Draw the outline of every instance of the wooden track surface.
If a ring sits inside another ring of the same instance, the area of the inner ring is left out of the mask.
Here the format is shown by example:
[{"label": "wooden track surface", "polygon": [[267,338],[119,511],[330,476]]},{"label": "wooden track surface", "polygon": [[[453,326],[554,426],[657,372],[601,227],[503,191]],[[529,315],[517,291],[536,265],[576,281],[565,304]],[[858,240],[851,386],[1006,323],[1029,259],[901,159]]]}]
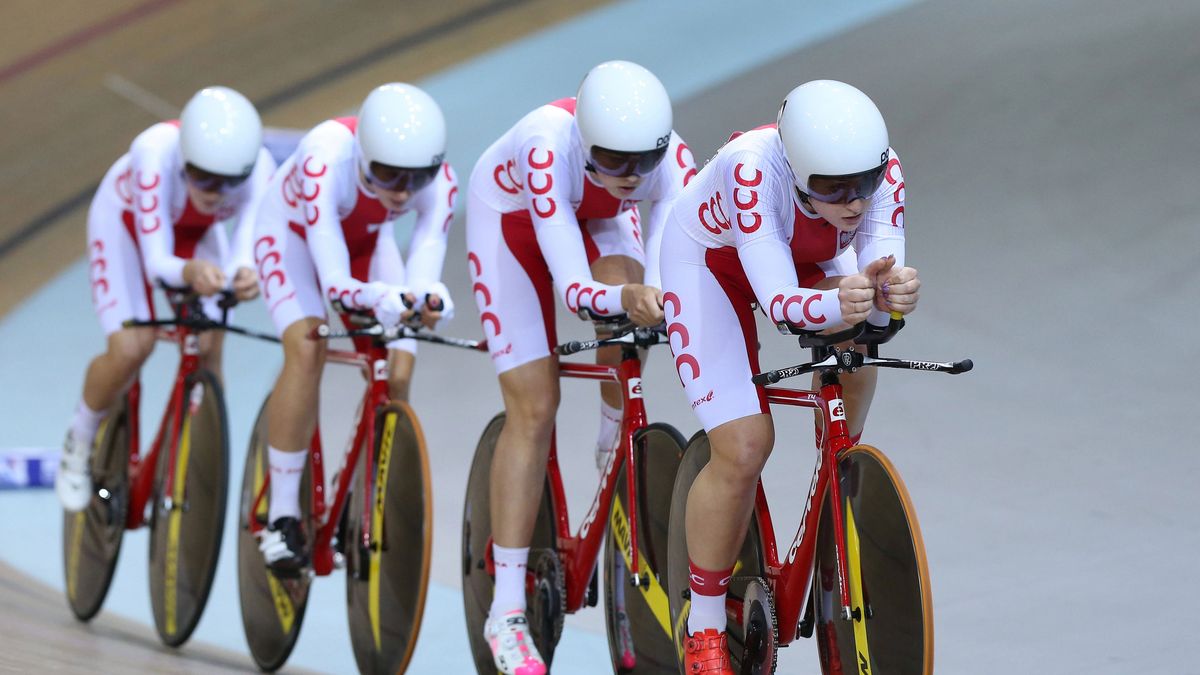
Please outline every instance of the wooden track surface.
[{"label": "wooden track surface", "polygon": [[[386,81],[416,80],[533,31],[603,4],[607,0],[583,0],[565,4],[554,0],[434,0],[330,2],[321,0],[243,2],[236,0],[7,0],[0,8],[0,200],[0,317],[85,253],[85,212],[97,182],[138,133],[157,120],[172,116],[196,89],[209,84],[231,85],[257,103],[267,126],[303,128],[356,106],[371,88]],[[74,620],[60,595],[0,562],[0,671],[98,672],[161,672],[200,673],[254,670],[242,644],[219,649],[193,643],[178,651],[160,646],[152,629],[103,613],[87,627]]]},{"label": "wooden track surface", "polygon": [[306,128],[327,117],[354,107],[371,88],[385,81],[416,80],[520,36],[604,3],[600,0],[564,3],[547,0],[410,0],[401,4],[384,0],[333,3],[321,0],[242,2],[234,0],[54,0],[8,0],[0,10],[0,130],[0,204],[0,316],[84,253],[84,216],[96,184],[137,133],[153,123],[174,114],[196,89],[212,83],[233,86],[258,104],[267,126]]}]

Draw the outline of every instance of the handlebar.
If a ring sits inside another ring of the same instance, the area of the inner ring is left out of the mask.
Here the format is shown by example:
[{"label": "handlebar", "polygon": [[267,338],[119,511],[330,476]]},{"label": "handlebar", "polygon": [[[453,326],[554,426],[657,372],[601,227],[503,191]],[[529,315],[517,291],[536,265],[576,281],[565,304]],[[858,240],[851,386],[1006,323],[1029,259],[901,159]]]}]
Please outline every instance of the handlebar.
[{"label": "handlebar", "polygon": [[[782,333],[799,334],[799,346],[812,349],[814,361],[808,363],[757,374],[752,377],[752,382],[760,386],[776,383],[783,379],[817,371],[852,372],[864,367],[894,368],[953,374],[965,373],[973,369],[973,361],[969,359],[953,362],[935,362],[904,359],[882,358],[878,356],[878,345],[888,342],[906,324],[899,313],[892,311],[888,327],[879,327],[863,322],[849,329],[828,335],[822,335],[807,331],[796,330],[789,324],[777,324]],[[850,349],[842,350],[833,345],[851,340],[856,344],[868,346],[867,355]]]},{"label": "handlebar", "polygon": [[280,339],[275,335],[234,326],[228,324],[228,312],[240,302],[232,290],[225,289],[218,292],[217,306],[223,311],[219,321],[211,319],[203,310],[201,303],[203,297],[189,287],[176,287],[160,282],[159,286],[163,289],[176,316],[172,319],[138,320],[131,319],[123,322],[122,326],[126,328],[139,327],[183,327],[197,333],[212,330],[219,330],[265,341],[279,343]]},{"label": "handlebar", "polygon": [[640,327],[626,321],[615,330],[613,335],[606,338],[581,341],[570,341],[559,345],[552,350],[557,355],[569,355],[614,344],[626,344],[638,347],[647,348],[654,345],[666,343],[666,329],[664,323],[651,327]]}]

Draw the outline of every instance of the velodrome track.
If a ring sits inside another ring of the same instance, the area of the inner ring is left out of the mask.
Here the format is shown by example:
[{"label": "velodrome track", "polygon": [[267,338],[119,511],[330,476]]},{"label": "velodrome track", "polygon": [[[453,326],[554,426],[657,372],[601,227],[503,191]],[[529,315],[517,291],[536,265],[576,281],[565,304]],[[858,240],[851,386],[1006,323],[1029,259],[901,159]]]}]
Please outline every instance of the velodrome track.
[{"label": "velodrome track", "polygon": [[[929,0],[915,4],[874,3],[864,15],[831,20],[813,7],[783,15],[779,5],[742,17],[687,17],[674,25],[651,3],[614,3],[422,80],[451,117],[453,163],[465,174],[478,151],[529,107],[572,90],[580,74],[595,61],[620,55],[655,70],[676,99],[677,128],[702,162],[730,132],[771,120],[781,95],[797,83],[818,77],[844,78],[868,92],[882,108],[907,175],[909,259],[925,280],[919,312],[884,353],[931,359],[974,358],[977,370],[960,377],[895,372],[884,375],[864,440],[886,449],[903,473],[921,517],[934,585],[938,670],[947,673],[1195,673],[1186,644],[1199,626],[1189,610],[1200,600],[1193,559],[1197,552],[1200,466],[1192,440],[1200,359],[1192,337],[1200,325],[1189,305],[1200,289],[1193,261],[1200,246],[1200,205],[1190,160],[1200,153],[1200,46],[1200,6],[1190,2],[1121,3],[1111,0],[987,3]],[[430,608],[413,672],[456,672],[464,645],[456,577],[462,488],[476,437],[499,400],[487,360],[424,348],[412,396],[429,436],[436,489],[435,566]],[[85,271],[75,264],[0,322],[1,445],[55,445],[77,393],[79,372],[101,343],[87,304]],[[72,623],[60,603],[41,631],[0,631],[0,664],[27,670],[49,661],[64,670],[105,667],[102,643],[163,655],[104,616],[90,629]],[[60,585],[57,505],[48,491],[0,494],[0,549],[6,562],[50,586]],[[340,577],[316,582],[314,601],[292,665],[336,672],[351,668]],[[254,412],[280,361],[271,349],[230,339],[225,369],[239,378],[229,397],[235,468]],[[811,462],[807,418],[781,418],[780,444],[769,466],[768,493],[780,496],[807,486]],[[224,552],[213,599],[195,638],[243,654],[230,545]],[[603,672],[607,658],[599,609],[570,618],[556,672]],[[109,610],[148,623],[143,532],[128,537]],[[595,394],[587,385],[565,385],[562,426],[582,430],[568,478],[576,486],[590,482]],[[696,427],[666,357],[651,355],[646,382],[650,414],[689,433]],[[455,223],[446,276],[461,311],[447,333],[478,334],[464,270],[461,220]],[[238,664],[228,653],[213,657],[196,644],[164,665],[129,665],[130,670],[223,668]],[[785,365],[803,358],[787,340],[762,331],[763,363]],[[816,672],[810,643],[784,650],[780,673]],[[548,70],[514,92],[488,76],[494,67],[521,73],[535,63]],[[175,357],[156,354],[146,379],[161,388]],[[335,377],[330,382],[327,416],[353,379]],[[29,617],[50,617],[53,595],[40,594]],[[776,500],[775,519],[792,520],[799,505]],[[267,325],[261,306],[241,312],[247,323]],[[583,335],[579,322],[559,317],[563,335]],[[754,38],[739,40],[738,20],[758,24]],[[589,498],[576,494],[570,505],[577,521]],[[816,15],[830,22],[820,31],[805,22]],[[468,107],[468,93],[488,105]],[[337,105],[354,107],[358,92]]]}]

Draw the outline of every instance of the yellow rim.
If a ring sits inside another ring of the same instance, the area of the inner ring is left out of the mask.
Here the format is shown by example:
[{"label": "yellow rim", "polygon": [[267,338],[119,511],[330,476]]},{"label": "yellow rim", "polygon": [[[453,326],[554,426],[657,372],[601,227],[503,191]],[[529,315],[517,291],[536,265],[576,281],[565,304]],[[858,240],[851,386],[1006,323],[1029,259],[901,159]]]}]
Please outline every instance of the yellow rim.
[{"label": "yellow rim", "polygon": [[371,545],[369,551],[369,615],[375,647],[377,651],[381,650],[380,611],[380,578],[381,546],[386,498],[388,469],[393,446],[396,422],[396,414],[385,413],[383,428],[379,445],[380,451],[376,465],[375,484],[375,494],[370,539]]},{"label": "yellow rim", "polygon": [[[183,503],[185,483],[190,452],[190,415],[185,415],[183,422],[178,453],[176,459],[172,497],[173,503],[169,514],[164,576],[164,597],[165,631],[172,636],[177,633],[177,586],[179,558],[179,540],[183,510],[179,507]],[[166,457],[159,460],[164,462]]]},{"label": "yellow rim", "polygon": [[860,542],[850,501],[847,497],[844,501],[846,546],[852,611],[857,615],[854,619],[854,637],[858,672],[865,673],[871,672],[869,644],[867,636],[865,608],[860,560]]}]

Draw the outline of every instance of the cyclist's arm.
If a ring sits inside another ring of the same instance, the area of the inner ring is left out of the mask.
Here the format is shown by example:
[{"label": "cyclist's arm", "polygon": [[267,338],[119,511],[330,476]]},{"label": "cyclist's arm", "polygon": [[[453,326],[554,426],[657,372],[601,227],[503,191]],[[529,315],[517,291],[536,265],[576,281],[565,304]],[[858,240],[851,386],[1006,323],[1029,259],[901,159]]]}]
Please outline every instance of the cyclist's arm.
[{"label": "cyclist's arm", "polygon": [[730,211],[731,231],[734,235],[740,261],[760,306],[773,322],[788,322],[804,329],[819,330],[841,323],[841,316],[837,290],[820,290],[800,287],[791,250],[786,241],[781,214],[783,210],[792,208],[790,194],[768,167],[760,167],[751,152],[729,158],[723,181]]},{"label": "cyclist's arm", "polygon": [[414,197],[417,217],[408,251],[406,280],[408,285],[421,302],[427,293],[435,293],[441,296],[449,295],[441,281],[447,245],[448,231],[453,219],[453,209],[458,190],[456,174],[448,163],[442,166],[437,178]]},{"label": "cyclist's arm", "polygon": [[[904,218],[905,194],[903,170],[894,151],[889,151],[889,161],[883,183],[872,197],[871,202],[855,237],[855,247],[857,254],[859,271],[865,268],[871,261],[888,256],[895,256],[895,270],[905,266],[905,237]],[[874,308],[867,320],[876,325],[888,325],[889,313]]]},{"label": "cyclist's arm", "polygon": [[[322,290],[329,301],[338,300],[348,308],[365,309],[372,307],[378,298],[376,293],[367,291],[367,285],[352,277],[349,254],[338,211],[337,199],[339,188],[347,189],[338,180],[349,180],[350,171],[340,171],[343,167],[325,162],[322,158],[310,155],[301,162],[301,170],[296,174],[300,184],[297,190],[303,203],[301,207],[306,228],[306,239]],[[348,189],[358,189],[353,183]]]},{"label": "cyclist's arm", "polygon": [[524,197],[532,220],[539,246],[550,270],[559,297],[570,311],[577,312],[581,306],[590,308],[599,315],[613,315],[623,312],[621,301],[621,286],[598,283],[591,275],[579,225],[569,199],[569,173],[562,167],[568,153],[553,148],[545,137],[533,137],[523,144],[516,162],[525,183]]},{"label": "cyclist's arm", "polygon": [[184,287],[183,270],[188,261],[174,255],[174,229],[169,207],[173,198],[172,187],[179,185],[180,181],[168,174],[171,170],[162,140],[152,132],[141,135],[130,148],[132,208],[139,246],[147,275],[152,282],[157,281],[176,287]]},{"label": "cyclist's arm", "polygon": [[232,280],[241,268],[255,269],[253,252],[254,230],[254,223],[259,204],[266,192],[271,176],[278,166],[266,148],[260,150],[258,159],[251,175],[247,180],[246,191],[233,227],[231,252],[225,263],[225,272],[228,279]]},{"label": "cyclist's arm", "polygon": [[692,153],[688,147],[676,133],[672,132],[672,137],[667,155],[655,172],[663,172],[655,178],[659,181],[659,189],[655,195],[651,197],[653,201],[649,209],[643,234],[645,243],[645,267],[644,284],[661,289],[660,259],[661,247],[666,220],[678,196],[687,184],[697,173]]}]

